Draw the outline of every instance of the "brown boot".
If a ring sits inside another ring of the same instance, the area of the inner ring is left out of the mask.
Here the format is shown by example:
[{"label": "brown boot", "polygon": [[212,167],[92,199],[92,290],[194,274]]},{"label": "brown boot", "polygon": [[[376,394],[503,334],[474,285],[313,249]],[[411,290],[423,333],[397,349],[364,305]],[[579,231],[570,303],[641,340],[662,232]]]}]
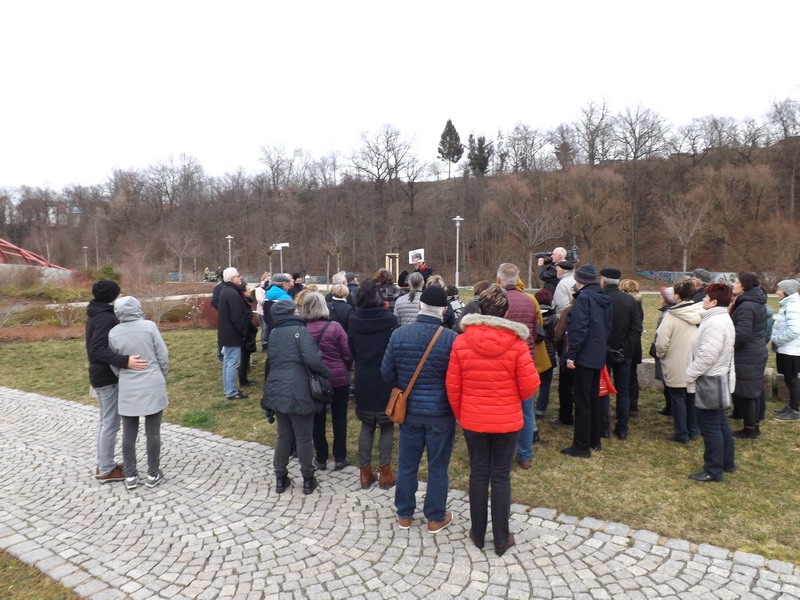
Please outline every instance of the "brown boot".
[{"label": "brown boot", "polygon": [[379,484],[380,489],[389,489],[394,486],[396,482],[396,478],[392,471],[390,463],[379,467],[379,471],[380,475]]},{"label": "brown boot", "polygon": [[362,489],[368,489],[378,478],[371,466],[372,465],[368,465],[360,468],[360,481]]}]

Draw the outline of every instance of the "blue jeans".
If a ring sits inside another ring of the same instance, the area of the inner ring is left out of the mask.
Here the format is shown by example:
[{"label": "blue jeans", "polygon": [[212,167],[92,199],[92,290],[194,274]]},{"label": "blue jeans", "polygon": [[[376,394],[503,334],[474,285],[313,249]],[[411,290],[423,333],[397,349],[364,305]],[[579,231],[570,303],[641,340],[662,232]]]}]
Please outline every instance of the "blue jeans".
[{"label": "blue jeans", "polygon": [[613,377],[614,386],[617,390],[616,397],[616,418],[617,420],[614,431],[619,434],[627,434],[628,430],[630,406],[630,391],[631,359],[627,359],[624,363],[617,365],[609,365],[609,370]]},{"label": "blue jeans", "polygon": [[448,469],[454,442],[455,427],[454,423],[433,425],[413,423],[404,423],[400,425],[399,451],[395,500],[398,518],[412,518],[416,507],[416,492],[418,488],[418,472],[424,449],[427,449],[428,482],[423,511],[424,517],[430,521],[443,521],[445,517],[449,482]]},{"label": "blue jeans", "polygon": [[554,368],[550,369],[540,374],[540,388],[539,388],[535,406],[535,414],[543,417],[549,404],[550,391],[554,372]]},{"label": "blue jeans", "polygon": [[532,450],[534,433],[536,426],[534,404],[534,396],[533,396],[522,402],[522,408],[524,420],[523,428],[520,430],[518,442],[517,457],[520,461],[529,462],[532,460]]},{"label": "blue jeans", "polygon": [[705,447],[704,456],[704,471],[710,474],[717,480],[723,479],[724,471],[735,471],[735,455],[734,442],[725,411],[717,410],[696,409],[697,423],[703,438]]},{"label": "blue jeans", "polygon": [[241,346],[223,346],[222,350],[223,356],[223,378],[224,396],[229,397],[235,395],[238,391],[236,385],[242,350]]},{"label": "blue jeans", "polygon": [[698,429],[696,415],[696,410],[694,404],[694,393],[687,393],[686,388],[675,388],[666,386],[670,396],[675,435],[679,441],[684,442],[695,439],[698,434]]},{"label": "blue jeans", "polygon": [[116,467],[116,463],[114,454],[117,436],[120,426],[120,417],[118,413],[118,384],[107,385],[95,389],[99,407],[99,416],[97,432],[97,467],[100,475],[107,475]]}]

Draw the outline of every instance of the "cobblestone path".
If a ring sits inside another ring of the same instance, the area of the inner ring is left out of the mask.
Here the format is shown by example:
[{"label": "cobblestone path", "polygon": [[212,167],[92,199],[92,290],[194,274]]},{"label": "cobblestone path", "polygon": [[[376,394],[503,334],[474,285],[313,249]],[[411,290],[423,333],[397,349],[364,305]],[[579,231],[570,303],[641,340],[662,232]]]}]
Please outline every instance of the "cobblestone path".
[{"label": "cobblestone path", "polygon": [[92,600],[169,598],[232,599],[424,598],[428,600],[455,598],[730,598],[800,598],[800,567],[750,554],[661,536],[621,524],[558,514],[551,509],[512,506],[512,528],[518,544],[499,559],[487,542],[487,551],[479,551],[468,541],[468,504],[465,492],[451,491],[450,507],[456,515],[455,523],[437,536],[429,535],[419,512],[412,528],[405,532],[395,528],[392,491],[360,490],[355,467],[320,474],[320,491],[304,497],[297,462],[290,467],[295,486],[282,495],[275,495],[270,471],[272,448],[165,423],[162,430],[164,483],[159,487],[126,491],[122,483],[100,485],[93,479],[96,408],[0,387],[0,547]]}]

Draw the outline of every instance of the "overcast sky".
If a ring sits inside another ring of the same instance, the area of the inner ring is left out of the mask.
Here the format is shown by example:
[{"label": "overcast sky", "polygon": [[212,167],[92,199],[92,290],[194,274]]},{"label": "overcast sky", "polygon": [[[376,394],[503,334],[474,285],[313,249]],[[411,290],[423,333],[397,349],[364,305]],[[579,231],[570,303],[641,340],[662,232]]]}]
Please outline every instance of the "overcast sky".
[{"label": "overcast sky", "polygon": [[304,149],[316,157],[338,149],[345,157],[358,145],[361,132],[374,132],[387,122],[415,141],[421,159],[436,161],[436,148],[446,120],[451,117],[464,142],[469,134],[493,136],[499,128],[510,131],[518,120],[545,130],[575,119],[588,100],[607,101],[615,111],[641,104],[679,125],[709,114],[738,118],[764,115],[773,99],[800,98],[800,73],[797,48],[800,2],[684,1],[517,1],[320,1],[259,2],[27,0],[3,2],[0,8],[0,187],[104,183],[114,168],[140,168],[182,153],[195,156],[211,176],[243,168],[251,173],[259,169],[260,147],[276,145]]}]

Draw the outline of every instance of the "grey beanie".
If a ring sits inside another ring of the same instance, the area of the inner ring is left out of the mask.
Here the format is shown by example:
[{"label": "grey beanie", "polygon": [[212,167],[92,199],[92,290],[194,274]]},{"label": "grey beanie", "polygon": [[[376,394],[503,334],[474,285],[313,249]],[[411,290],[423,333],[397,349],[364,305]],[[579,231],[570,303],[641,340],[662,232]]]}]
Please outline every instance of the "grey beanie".
[{"label": "grey beanie", "polygon": [[787,296],[792,294],[797,293],[800,288],[800,281],[793,279],[786,279],[788,280],[783,280],[778,283],[777,286],[779,288],[787,294]]},{"label": "grey beanie", "polygon": [[701,268],[693,270],[692,275],[704,283],[707,284],[711,283],[712,279],[712,276],[710,272]]}]

